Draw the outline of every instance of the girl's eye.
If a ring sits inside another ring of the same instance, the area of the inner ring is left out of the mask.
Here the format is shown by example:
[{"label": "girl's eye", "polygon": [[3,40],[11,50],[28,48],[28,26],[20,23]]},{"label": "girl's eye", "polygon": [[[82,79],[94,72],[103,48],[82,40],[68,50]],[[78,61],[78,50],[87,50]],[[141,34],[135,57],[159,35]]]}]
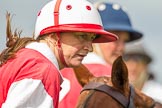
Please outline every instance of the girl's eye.
[{"label": "girl's eye", "polygon": [[79,35],[80,38],[86,40],[87,40],[87,35],[82,34],[84,35]]},{"label": "girl's eye", "polygon": [[89,34],[89,36],[85,34],[81,35],[80,34],[81,39],[83,39],[87,41],[92,41],[97,37],[95,35],[91,36]]},{"label": "girl's eye", "polygon": [[75,35],[79,37],[78,38],[81,40],[92,41],[96,38],[96,35],[94,34],[88,34],[82,33],[84,34],[80,33],[76,33]]},{"label": "girl's eye", "polygon": [[96,37],[96,35],[92,36],[91,35],[91,40],[94,40]]}]

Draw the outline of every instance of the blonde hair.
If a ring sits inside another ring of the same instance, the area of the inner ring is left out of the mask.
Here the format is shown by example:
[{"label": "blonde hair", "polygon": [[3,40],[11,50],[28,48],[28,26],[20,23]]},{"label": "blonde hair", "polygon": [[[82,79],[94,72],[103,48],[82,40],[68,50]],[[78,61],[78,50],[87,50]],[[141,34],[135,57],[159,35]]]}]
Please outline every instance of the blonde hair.
[{"label": "blonde hair", "polygon": [[93,44],[93,52],[97,54],[98,55],[103,58],[103,55],[100,47],[99,44],[95,43],[97,44]]}]

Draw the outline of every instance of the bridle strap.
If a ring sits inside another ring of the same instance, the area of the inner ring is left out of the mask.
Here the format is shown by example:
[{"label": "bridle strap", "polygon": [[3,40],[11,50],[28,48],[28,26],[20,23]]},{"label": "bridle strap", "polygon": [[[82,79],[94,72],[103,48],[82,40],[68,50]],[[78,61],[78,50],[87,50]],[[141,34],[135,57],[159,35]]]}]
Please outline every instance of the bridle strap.
[{"label": "bridle strap", "polygon": [[129,100],[129,104],[127,108],[135,108],[134,102],[133,102],[135,95],[135,91],[132,85],[130,85],[130,93]]},{"label": "bridle strap", "polygon": [[84,87],[81,92],[85,90],[95,90],[103,92],[107,94],[108,95],[109,95],[116,100],[122,105],[126,108],[127,108],[130,102],[125,96],[115,89],[105,84],[99,83],[91,82],[86,85]]},{"label": "bridle strap", "polygon": [[[130,91],[129,95],[130,93],[129,99],[127,98],[121,93],[115,89],[105,84],[96,82],[91,82],[89,83],[83,87],[83,88],[81,92],[83,92],[85,90],[94,90],[98,91],[103,92],[110,96],[121,104],[123,107],[128,108],[135,108],[134,102],[133,102],[135,95],[135,91],[132,85],[128,86],[130,87]],[[159,103],[155,101],[154,101],[152,105],[149,107],[152,108],[157,107],[155,106],[161,103]]]},{"label": "bridle strap", "polygon": [[[62,48],[61,47],[60,36],[60,32],[58,32],[56,33],[57,37],[58,41],[57,39],[58,53],[60,58],[64,66],[67,67],[68,66],[65,61],[63,54]],[[59,25],[59,11],[60,5],[62,0],[57,0],[55,5],[54,12],[54,25],[57,26]]]}]

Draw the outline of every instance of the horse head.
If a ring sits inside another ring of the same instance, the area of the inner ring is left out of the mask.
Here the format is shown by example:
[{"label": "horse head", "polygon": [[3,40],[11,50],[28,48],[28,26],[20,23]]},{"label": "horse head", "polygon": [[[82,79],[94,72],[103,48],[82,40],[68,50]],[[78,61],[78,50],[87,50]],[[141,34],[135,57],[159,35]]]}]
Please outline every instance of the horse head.
[{"label": "horse head", "polygon": [[77,79],[80,84],[83,88],[79,97],[78,102],[76,108],[122,108],[162,108],[162,105],[159,103],[155,102],[152,98],[147,96],[129,84],[128,75],[128,71],[126,66],[122,58],[122,56],[120,56],[113,62],[111,77],[105,76],[95,77],[84,65],[78,66],[80,67],[73,68],[74,71]]}]

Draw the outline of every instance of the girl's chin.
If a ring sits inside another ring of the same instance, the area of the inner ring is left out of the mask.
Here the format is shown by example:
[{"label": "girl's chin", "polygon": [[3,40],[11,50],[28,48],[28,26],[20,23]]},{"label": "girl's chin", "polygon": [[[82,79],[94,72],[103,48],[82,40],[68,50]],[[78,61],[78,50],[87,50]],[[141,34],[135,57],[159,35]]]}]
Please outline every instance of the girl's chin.
[{"label": "girl's chin", "polygon": [[70,67],[76,67],[80,65],[81,63],[81,61],[76,61],[78,62],[70,63]]}]

